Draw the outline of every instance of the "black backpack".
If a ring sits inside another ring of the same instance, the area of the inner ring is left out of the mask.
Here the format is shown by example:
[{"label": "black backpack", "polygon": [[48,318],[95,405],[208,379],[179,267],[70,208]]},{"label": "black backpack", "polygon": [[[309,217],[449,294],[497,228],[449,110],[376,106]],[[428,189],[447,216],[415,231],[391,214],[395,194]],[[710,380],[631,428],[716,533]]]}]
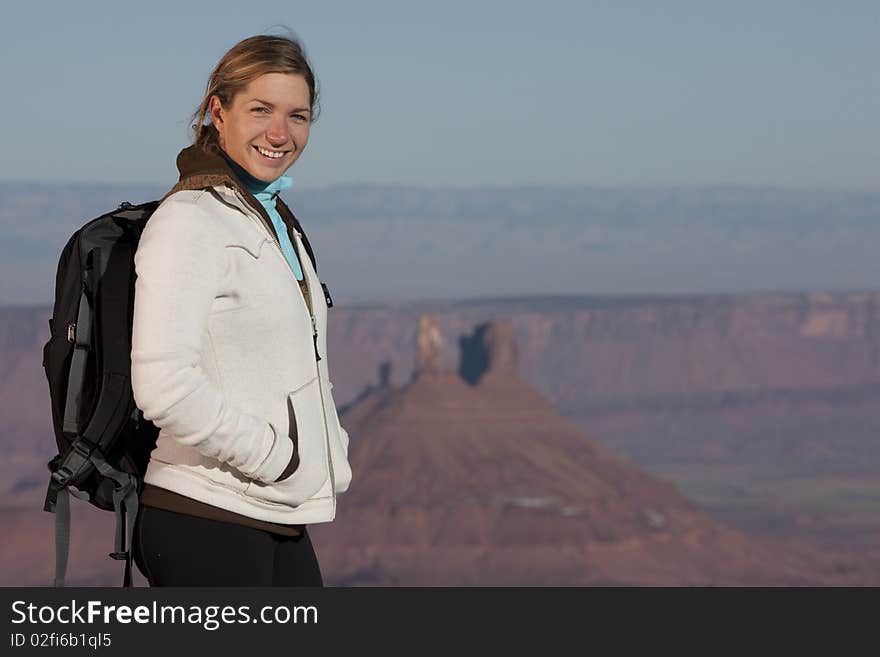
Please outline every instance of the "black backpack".
[{"label": "black backpack", "polygon": [[59,453],[48,464],[51,474],[43,510],[56,513],[56,565],[55,586],[63,586],[69,549],[69,492],[103,510],[114,510],[117,522],[113,558],[125,561],[123,586],[131,586],[131,542],[143,478],[159,429],[144,418],[134,402],[130,379],[130,362],[135,273],[133,259],[143,227],[159,203],[155,201],[140,205],[122,204],[118,209],[90,221],[74,233],[62,251],[57,272],[53,315],[49,322],[51,336],[43,351],[43,365],[48,379],[55,436]]},{"label": "black backpack", "polygon": [[[132,537],[144,475],[159,429],[145,418],[135,402],[130,381],[132,327],[135,283],[134,256],[142,231],[160,201],[153,201],[136,206],[124,201],[117,209],[88,222],[74,233],[61,252],[57,273],[53,317],[49,319],[50,337],[43,350],[43,364],[49,384],[53,423],[58,453],[48,464],[51,474],[43,510],[56,513],[56,563],[55,586],[63,587],[68,558],[70,517],[69,493],[101,509],[116,512],[115,543],[111,558],[125,561],[123,586],[131,587]],[[290,215],[314,266],[315,257],[298,221]],[[333,305],[326,286],[322,286],[329,307]]]}]

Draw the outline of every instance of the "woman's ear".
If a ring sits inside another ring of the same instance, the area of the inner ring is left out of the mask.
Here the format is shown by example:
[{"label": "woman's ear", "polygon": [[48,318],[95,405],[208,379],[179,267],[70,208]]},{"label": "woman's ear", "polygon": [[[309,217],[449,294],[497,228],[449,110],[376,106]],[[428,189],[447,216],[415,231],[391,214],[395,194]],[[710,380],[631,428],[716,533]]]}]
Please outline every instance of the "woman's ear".
[{"label": "woman's ear", "polygon": [[223,118],[223,110],[222,105],[218,96],[214,95],[210,97],[209,106],[209,110],[213,125],[221,133],[224,116]]},{"label": "woman's ear", "polygon": [[218,144],[221,148],[225,148],[224,140],[225,132],[224,110],[218,96],[214,95],[210,98],[209,105],[209,111],[212,124],[217,131],[218,139]]}]

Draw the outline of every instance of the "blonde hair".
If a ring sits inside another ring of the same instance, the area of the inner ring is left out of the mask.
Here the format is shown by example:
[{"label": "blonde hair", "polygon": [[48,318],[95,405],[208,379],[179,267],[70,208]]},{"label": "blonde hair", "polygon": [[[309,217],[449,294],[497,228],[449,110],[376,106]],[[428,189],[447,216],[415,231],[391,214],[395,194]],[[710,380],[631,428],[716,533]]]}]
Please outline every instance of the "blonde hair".
[{"label": "blonde hair", "polygon": [[212,123],[208,121],[211,97],[216,95],[223,106],[228,107],[236,94],[242,90],[253,80],[266,73],[280,73],[300,75],[306,80],[310,94],[311,123],[316,120],[318,97],[315,77],[301,45],[294,37],[259,35],[242,40],[224,54],[209,77],[202,101],[192,116],[194,136],[193,142],[203,147],[216,148],[218,134]]}]

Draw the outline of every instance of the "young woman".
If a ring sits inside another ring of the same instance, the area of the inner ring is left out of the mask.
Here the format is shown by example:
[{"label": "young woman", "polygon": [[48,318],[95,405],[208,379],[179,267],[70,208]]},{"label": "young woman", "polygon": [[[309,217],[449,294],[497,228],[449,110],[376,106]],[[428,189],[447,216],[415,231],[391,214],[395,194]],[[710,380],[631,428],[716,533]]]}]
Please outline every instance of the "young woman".
[{"label": "young woman", "polygon": [[216,65],[195,118],[195,142],[177,156],[180,179],[148,221],[135,256],[136,279],[132,345],[132,385],[137,405],[161,430],[147,470],[133,545],[135,561],[152,586],[323,586],[321,573],[306,525],[334,520],[337,496],[349,486],[348,435],[339,423],[328,377],[325,330],[329,295],[316,274],[313,254],[297,220],[277,194],[292,184],[284,173],[303,153],[316,110],[315,77],[299,43],[283,36],[255,36],[236,44]]}]

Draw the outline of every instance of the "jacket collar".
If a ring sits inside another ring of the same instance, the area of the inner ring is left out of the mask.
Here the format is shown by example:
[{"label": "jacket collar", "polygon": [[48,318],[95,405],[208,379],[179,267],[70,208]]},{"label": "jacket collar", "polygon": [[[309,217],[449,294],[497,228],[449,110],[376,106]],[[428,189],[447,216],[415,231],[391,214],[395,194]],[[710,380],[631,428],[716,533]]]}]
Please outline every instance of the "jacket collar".
[{"label": "jacket collar", "polygon": [[166,197],[178,191],[204,189],[212,187],[225,185],[233,187],[244,194],[246,199],[249,192],[237,177],[216,146],[207,146],[193,145],[183,149],[178,155],[176,161],[179,174],[179,180],[166,195]]},{"label": "jacket collar", "polygon": [[[267,211],[235,173],[221,153],[216,145],[203,146],[195,144],[182,150],[178,155],[176,161],[180,179],[165,196],[163,200],[178,191],[209,189],[222,192],[226,190],[239,193],[236,195],[243,199],[250,210],[262,217],[265,227],[277,241],[278,237]],[[280,213],[283,219],[284,214]]]},{"label": "jacket collar", "polygon": [[[265,209],[236,175],[223,156],[216,145],[203,146],[195,144],[183,149],[178,155],[176,161],[180,179],[165,196],[163,200],[177,191],[227,187],[237,191],[250,207],[252,211],[263,217],[266,227],[277,241],[278,236]],[[297,219],[281,198],[277,197],[276,208],[287,228],[292,243],[293,231],[299,233],[313,266],[316,267],[316,260],[312,249]]]}]

